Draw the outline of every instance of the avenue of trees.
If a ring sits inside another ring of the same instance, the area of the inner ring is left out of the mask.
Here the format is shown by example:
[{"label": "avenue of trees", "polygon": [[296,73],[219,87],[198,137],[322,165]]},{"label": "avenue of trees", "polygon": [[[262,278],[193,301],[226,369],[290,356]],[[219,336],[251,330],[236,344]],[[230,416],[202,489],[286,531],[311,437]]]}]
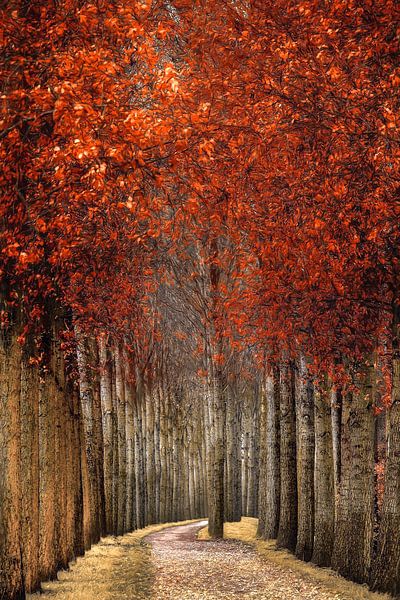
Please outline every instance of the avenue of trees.
[{"label": "avenue of trees", "polygon": [[224,523],[246,515],[259,517],[259,537],[277,540],[277,546],[371,588],[400,596],[400,276],[399,69],[400,10],[395,0],[274,1],[141,0],[93,1],[11,0],[1,7],[0,237],[0,599],[19,600],[107,534],[119,535],[147,524],[208,516],[211,537],[222,537]]}]

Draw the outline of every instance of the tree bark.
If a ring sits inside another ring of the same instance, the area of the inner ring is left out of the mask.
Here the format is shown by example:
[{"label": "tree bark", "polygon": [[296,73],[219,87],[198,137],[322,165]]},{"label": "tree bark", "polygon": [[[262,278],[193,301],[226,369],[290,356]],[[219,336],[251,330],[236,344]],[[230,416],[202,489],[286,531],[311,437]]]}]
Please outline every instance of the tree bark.
[{"label": "tree bark", "polygon": [[92,372],[93,390],[93,429],[96,469],[98,486],[97,493],[97,502],[99,509],[97,518],[98,522],[97,526],[101,536],[106,535],[107,531],[106,524],[105,499],[104,470],[104,440],[102,416],[100,373],[100,361],[98,344],[95,338],[91,338],[89,341],[90,355],[93,366]]},{"label": "tree bark", "polygon": [[45,364],[42,369],[39,393],[39,437],[40,495],[39,505],[40,509],[40,576],[42,580],[56,578],[58,567],[58,542],[59,544],[57,493],[56,489],[58,480],[57,470],[58,464],[56,432],[57,418],[56,410],[58,402],[54,402],[57,395],[55,377],[56,366],[55,351],[55,322],[53,306],[48,306],[42,341]]},{"label": "tree bark", "polygon": [[128,356],[126,355],[124,359],[126,367],[125,389],[126,411],[126,454],[127,458],[126,467],[127,474],[126,497],[126,530],[131,531],[136,528],[136,517],[135,494],[135,442],[134,419],[134,385],[128,365]]},{"label": "tree bark", "polygon": [[332,437],[331,394],[326,381],[320,388],[316,388],[314,397],[315,407],[315,530],[312,562],[322,567],[330,566],[334,539],[335,510],[334,489],[334,471]]},{"label": "tree bark", "polygon": [[33,361],[36,357],[32,338],[28,338],[22,358],[21,375],[21,499],[22,503],[21,510],[21,535],[23,542],[23,560],[26,591],[33,592],[40,589],[39,558],[39,368]]},{"label": "tree bark", "polygon": [[117,536],[118,532],[119,518],[118,512],[119,504],[119,488],[120,484],[119,477],[119,468],[120,464],[119,457],[119,447],[118,414],[118,398],[116,384],[115,350],[111,350],[111,354],[112,384],[111,388],[112,392],[112,449],[113,465],[112,488],[112,533]]},{"label": "tree bark", "polygon": [[146,427],[146,469],[147,491],[147,519],[149,524],[155,523],[156,519],[156,481],[155,458],[155,443],[154,434],[155,424],[154,401],[154,390],[146,386],[145,395]]},{"label": "tree bark", "polygon": [[247,503],[247,515],[250,517],[256,517],[258,513],[258,499],[259,477],[259,393],[259,386],[255,385],[251,391],[250,406],[251,413],[250,416],[250,424],[251,428],[249,448],[249,458],[248,465],[249,469]]},{"label": "tree bark", "polygon": [[116,425],[118,444],[118,489],[117,500],[118,508],[117,529],[116,531],[117,535],[123,535],[126,530],[126,420],[125,397],[125,388],[124,384],[125,376],[125,371],[122,362],[122,356],[120,348],[118,346],[115,350],[115,360],[116,388],[117,425]]},{"label": "tree bark", "polygon": [[296,420],[297,442],[297,467],[298,489],[298,523],[297,540],[295,553],[298,559],[308,561],[312,558],[314,538],[314,467],[315,445],[314,422],[314,393],[312,380],[308,374],[305,357],[301,356],[298,361],[296,383]]},{"label": "tree bark", "polygon": [[396,597],[400,595],[400,324],[400,307],[394,307],[393,331],[392,395],[391,405],[389,409],[389,432],[387,446],[387,455],[385,473],[384,494],[378,541],[377,554],[372,570],[371,583],[373,589],[389,593]]},{"label": "tree bark", "polygon": [[90,543],[97,543],[101,535],[101,529],[99,521],[100,508],[99,503],[99,484],[97,460],[98,456],[95,437],[94,410],[94,392],[93,369],[92,361],[93,357],[90,351],[88,340],[83,338],[81,334],[77,332],[78,344],[78,361],[80,388],[81,410],[83,421],[83,429],[88,477],[89,487],[90,533]]},{"label": "tree bark", "polygon": [[276,538],[278,534],[280,510],[280,491],[281,487],[280,472],[280,385],[280,376],[278,367],[273,367],[266,386],[267,400],[266,422],[267,430],[267,487],[266,498],[267,508],[265,516],[265,528],[264,535],[265,539]]},{"label": "tree bark", "polygon": [[374,390],[374,369],[372,360],[368,359],[365,364],[358,366],[354,379],[357,390],[347,394],[343,399],[341,477],[332,562],[332,567],[343,576],[359,583],[368,582],[371,559],[373,524],[374,481],[374,423],[373,412]]},{"label": "tree bark", "polygon": [[231,522],[240,521],[241,517],[241,487],[240,483],[241,477],[241,459],[239,411],[239,403],[236,394],[236,385],[232,385],[230,391],[227,395],[226,424],[226,464],[225,487],[225,517],[226,521]]},{"label": "tree bark", "polygon": [[286,360],[281,363],[280,372],[280,477],[281,481],[280,506],[280,515],[277,542],[278,548],[285,548],[291,551],[295,551],[297,539],[297,481],[296,458],[296,430],[293,368],[290,361]]},{"label": "tree bark", "polygon": [[25,598],[25,585],[22,566],[21,529],[21,494],[20,483],[21,479],[20,466],[21,441],[20,422],[21,348],[18,339],[18,328],[14,322],[8,327],[4,326],[0,331],[0,481],[0,598],[10,600],[19,600]]},{"label": "tree bark", "polygon": [[73,450],[72,457],[70,475],[70,483],[73,493],[71,500],[71,533],[73,540],[73,552],[74,556],[80,556],[84,554],[85,547],[84,538],[84,518],[83,495],[83,484],[82,461],[81,462],[82,450],[81,417],[79,391],[78,386],[68,379],[67,384],[67,392],[70,397],[70,404],[73,418],[72,437],[72,446]]},{"label": "tree bark", "polygon": [[339,492],[341,476],[341,456],[342,446],[341,442],[342,432],[341,430],[342,426],[342,394],[340,389],[332,388],[331,397],[332,427],[333,464],[334,472],[334,485],[335,511],[339,500]]},{"label": "tree bark", "polygon": [[212,381],[209,392],[211,404],[212,421],[211,424],[211,457],[209,468],[209,476],[208,497],[209,523],[208,527],[209,533],[212,538],[223,538],[224,510],[224,475],[225,441],[224,429],[225,419],[225,405],[223,393],[223,385],[221,373],[217,371]]},{"label": "tree bark", "polygon": [[113,462],[114,458],[113,453],[113,418],[112,385],[111,358],[106,346],[106,342],[102,336],[99,340],[100,387],[100,393],[102,417],[103,443],[104,443],[103,458],[104,480],[105,510],[106,532],[109,534],[113,532]]}]

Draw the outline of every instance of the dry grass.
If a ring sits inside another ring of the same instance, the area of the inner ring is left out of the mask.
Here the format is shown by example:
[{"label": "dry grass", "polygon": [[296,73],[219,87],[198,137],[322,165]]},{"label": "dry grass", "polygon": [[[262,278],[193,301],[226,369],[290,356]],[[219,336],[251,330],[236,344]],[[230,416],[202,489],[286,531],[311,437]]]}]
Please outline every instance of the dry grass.
[{"label": "dry grass", "polygon": [[[328,590],[334,593],[339,594],[341,598],[348,600],[391,600],[391,596],[370,592],[366,586],[356,584],[346,580],[338,575],[330,569],[316,567],[316,566],[299,560],[290,553],[286,551],[276,549],[274,540],[266,541],[258,539],[256,535],[258,520],[254,518],[242,517],[241,522],[235,523],[226,523],[224,526],[224,538],[231,539],[237,539],[255,546],[262,558],[286,570],[288,569],[299,574],[306,579],[322,585]],[[211,540],[206,527],[198,533],[198,538],[202,540]]]},{"label": "dry grass", "polygon": [[48,597],[52,600],[120,600],[128,599],[143,600],[150,597],[154,574],[151,559],[151,551],[149,545],[142,539],[148,535],[174,525],[188,524],[194,521],[184,521],[186,522],[152,525],[120,537],[109,537],[104,538],[84,555],[71,564],[69,571],[59,571],[57,581],[42,583],[43,594],[31,594],[26,597],[31,600],[37,600]]}]

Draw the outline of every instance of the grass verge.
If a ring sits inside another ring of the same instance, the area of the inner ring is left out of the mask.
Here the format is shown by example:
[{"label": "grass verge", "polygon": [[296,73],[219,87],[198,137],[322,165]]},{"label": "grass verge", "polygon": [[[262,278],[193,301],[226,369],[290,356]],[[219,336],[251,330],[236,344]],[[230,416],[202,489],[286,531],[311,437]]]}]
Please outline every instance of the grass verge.
[{"label": "grass verge", "polygon": [[[341,577],[331,569],[323,568],[318,567],[310,563],[306,563],[298,559],[289,552],[282,550],[276,550],[276,544],[274,540],[265,541],[257,538],[257,532],[258,518],[242,517],[242,521],[235,523],[225,523],[224,528],[224,538],[231,539],[236,539],[254,546],[262,558],[276,565],[285,569],[289,569],[301,575],[306,579],[317,582],[333,593],[339,595],[342,600],[392,600],[391,596],[371,592],[366,586],[353,583]],[[207,527],[204,527],[198,534],[198,539],[205,541],[210,540]]]}]

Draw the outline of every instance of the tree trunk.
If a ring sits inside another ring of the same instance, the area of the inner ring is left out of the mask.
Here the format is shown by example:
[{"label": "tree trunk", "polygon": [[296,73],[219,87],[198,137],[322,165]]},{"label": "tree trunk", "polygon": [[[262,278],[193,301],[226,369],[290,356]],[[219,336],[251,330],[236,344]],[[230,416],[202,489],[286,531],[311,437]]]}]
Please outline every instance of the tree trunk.
[{"label": "tree trunk", "polygon": [[[265,538],[266,515],[267,507],[267,487],[268,483],[267,474],[267,447],[268,443],[267,434],[267,385],[268,375],[264,372],[263,375],[261,388],[260,409],[260,455],[259,488],[259,501],[257,537]],[[263,366],[266,370],[266,365]]]},{"label": "tree trunk", "polygon": [[369,360],[366,364],[359,366],[355,379],[357,390],[343,398],[343,409],[341,473],[338,508],[335,530],[335,539],[331,566],[343,576],[359,583],[368,582],[371,557],[373,524],[374,480],[374,426],[373,411],[374,389],[374,372],[373,361]]},{"label": "tree trunk", "polygon": [[25,598],[25,585],[22,567],[21,528],[21,494],[20,483],[21,479],[20,466],[21,441],[20,424],[21,349],[17,339],[18,335],[17,327],[13,325],[0,329],[0,476],[0,598],[10,600],[19,600]]},{"label": "tree trunk", "polygon": [[314,402],[315,406],[315,524],[314,547],[312,559],[312,563],[325,567],[330,566],[334,539],[335,508],[334,491],[334,473],[332,440],[331,395],[326,382],[320,388],[315,390]]},{"label": "tree trunk", "polygon": [[143,461],[144,450],[142,436],[143,427],[142,422],[142,409],[141,405],[142,401],[141,386],[139,379],[139,373],[136,374],[136,388],[134,410],[135,451],[135,478],[136,488],[135,492],[136,508],[136,525],[139,529],[145,526],[145,494],[143,472],[144,472]]},{"label": "tree trunk", "polygon": [[225,500],[225,517],[226,521],[231,522],[240,521],[241,517],[241,485],[239,485],[241,477],[241,457],[239,417],[239,413],[238,400],[236,396],[236,385],[233,385],[227,397],[226,426],[226,453]]},{"label": "tree trunk", "polygon": [[54,368],[53,373],[55,394],[53,400],[55,407],[55,524],[55,549],[57,564],[57,571],[68,568],[68,551],[66,531],[67,505],[67,497],[66,464],[69,459],[69,453],[66,446],[67,426],[68,417],[67,412],[67,406],[65,386],[65,368],[64,355],[60,336],[64,329],[64,317],[62,311],[57,311],[53,329],[54,341]]},{"label": "tree trunk", "polygon": [[155,459],[155,446],[154,431],[155,427],[154,400],[154,390],[146,386],[145,395],[146,425],[146,469],[147,491],[147,515],[148,523],[152,524],[156,522],[156,482]]},{"label": "tree trunk", "polygon": [[93,383],[93,430],[95,454],[96,467],[98,487],[97,492],[97,502],[99,509],[97,518],[98,522],[97,526],[101,536],[106,535],[107,531],[106,524],[105,501],[104,470],[104,441],[102,417],[102,411],[101,396],[99,350],[96,338],[89,339],[90,354],[93,367],[92,379]]},{"label": "tree trunk", "polygon": [[116,387],[115,353],[111,350],[111,361],[112,383],[111,389],[112,391],[112,448],[113,466],[112,489],[112,533],[117,536],[118,532],[119,517],[118,512],[119,505],[118,501],[119,495],[119,443],[118,420],[118,399]]},{"label": "tree trunk", "polygon": [[100,393],[102,417],[102,423],[104,446],[103,460],[104,470],[105,511],[106,531],[109,534],[113,533],[113,513],[112,509],[113,501],[113,415],[112,392],[112,378],[110,354],[107,349],[105,340],[101,337],[99,341],[100,384]]},{"label": "tree trunk", "polygon": [[74,556],[80,556],[84,554],[85,547],[84,540],[84,518],[83,495],[83,478],[81,457],[82,453],[81,417],[79,391],[78,386],[69,380],[67,383],[67,392],[70,396],[70,404],[73,418],[72,439],[72,446],[73,450],[72,455],[70,475],[70,484],[73,490],[73,495],[71,501],[71,514],[72,516],[71,531],[73,539],[73,552]]},{"label": "tree trunk", "polygon": [[251,410],[250,419],[249,462],[248,460],[249,472],[248,483],[247,506],[247,515],[250,517],[256,517],[258,513],[258,499],[259,463],[259,389],[257,385],[251,391],[251,397],[250,406]]},{"label": "tree trunk", "polygon": [[280,514],[277,544],[278,548],[285,548],[291,551],[295,551],[297,539],[297,481],[296,458],[296,427],[293,369],[291,364],[287,360],[281,363],[280,374],[280,477],[281,481],[280,494]]},{"label": "tree trunk", "polygon": [[266,471],[267,485],[266,498],[267,508],[265,516],[265,528],[264,535],[265,539],[277,538],[279,526],[281,481],[280,476],[280,376],[278,367],[272,367],[271,375],[268,379],[266,388],[267,400],[266,420],[267,434],[267,450]]},{"label": "tree trunk", "polygon": [[332,427],[333,464],[334,472],[334,485],[335,511],[339,500],[339,492],[341,476],[341,455],[342,447],[341,440],[342,434],[341,430],[342,426],[342,397],[341,390],[332,388],[331,397]]},{"label": "tree trunk", "polygon": [[34,592],[40,588],[39,560],[39,371],[37,365],[30,361],[34,356],[34,341],[30,338],[27,344],[22,358],[21,379],[21,498],[22,502],[21,513],[21,535],[23,542],[23,561],[26,592]]},{"label": "tree trunk", "polygon": [[123,535],[126,530],[126,438],[126,420],[125,397],[125,388],[124,384],[125,374],[124,368],[122,362],[121,350],[117,347],[115,350],[115,357],[116,391],[117,423],[116,427],[118,443],[118,491],[117,500],[118,508],[117,529],[116,531],[117,535]]},{"label": "tree trunk", "polygon": [[242,491],[242,511],[244,516],[248,516],[247,512],[249,484],[249,457],[250,435],[249,412],[248,401],[246,397],[246,403],[244,407],[242,423],[242,454],[241,469]]},{"label": "tree trunk", "polygon": [[168,453],[169,450],[168,445],[168,430],[167,409],[166,405],[167,399],[163,384],[161,391],[160,420],[160,459],[161,463],[160,468],[160,522],[163,523],[167,522],[168,516],[168,504],[169,500],[168,498],[169,494],[168,479],[169,468]]},{"label": "tree trunk", "polygon": [[[131,531],[136,528],[135,483],[135,442],[134,419],[134,405],[135,401],[134,394],[134,385],[130,375],[130,371],[126,368],[125,390],[126,410],[126,453],[127,461],[126,465],[127,475],[126,498],[126,530]],[[129,358],[126,355],[124,361],[127,366]]]},{"label": "tree trunk", "polygon": [[224,474],[225,440],[224,430],[225,418],[225,404],[224,400],[222,378],[221,374],[217,372],[210,387],[209,393],[211,404],[212,419],[211,426],[211,453],[209,469],[208,501],[209,505],[209,523],[208,527],[209,533],[212,538],[223,538],[224,510]]},{"label": "tree trunk", "polygon": [[387,456],[385,472],[384,495],[381,518],[376,559],[373,567],[371,581],[373,589],[389,593],[396,597],[400,595],[400,325],[400,307],[396,306],[394,311],[393,332],[392,396],[392,401],[389,410],[389,428]]},{"label": "tree trunk", "polygon": [[298,362],[296,385],[296,405],[297,455],[298,501],[298,522],[297,541],[295,553],[298,558],[308,562],[312,558],[314,537],[314,463],[315,447],[314,424],[314,393],[312,380],[308,374],[305,357],[301,356]]},{"label": "tree trunk", "polygon": [[101,534],[99,519],[100,510],[99,501],[99,486],[97,460],[98,456],[95,441],[94,408],[94,390],[92,356],[89,347],[88,340],[84,339],[82,335],[77,333],[78,341],[78,352],[77,350],[79,373],[81,408],[81,412],[83,420],[83,428],[89,487],[90,537],[90,544],[99,542]]},{"label": "tree trunk", "polygon": [[39,394],[39,437],[40,497],[39,503],[40,509],[40,576],[42,580],[56,578],[58,567],[58,513],[56,488],[58,477],[56,473],[58,460],[57,451],[56,431],[57,417],[55,400],[56,396],[55,371],[56,367],[55,354],[55,332],[54,311],[50,306],[47,311],[47,320],[43,337],[43,345],[45,364],[42,373]]}]

